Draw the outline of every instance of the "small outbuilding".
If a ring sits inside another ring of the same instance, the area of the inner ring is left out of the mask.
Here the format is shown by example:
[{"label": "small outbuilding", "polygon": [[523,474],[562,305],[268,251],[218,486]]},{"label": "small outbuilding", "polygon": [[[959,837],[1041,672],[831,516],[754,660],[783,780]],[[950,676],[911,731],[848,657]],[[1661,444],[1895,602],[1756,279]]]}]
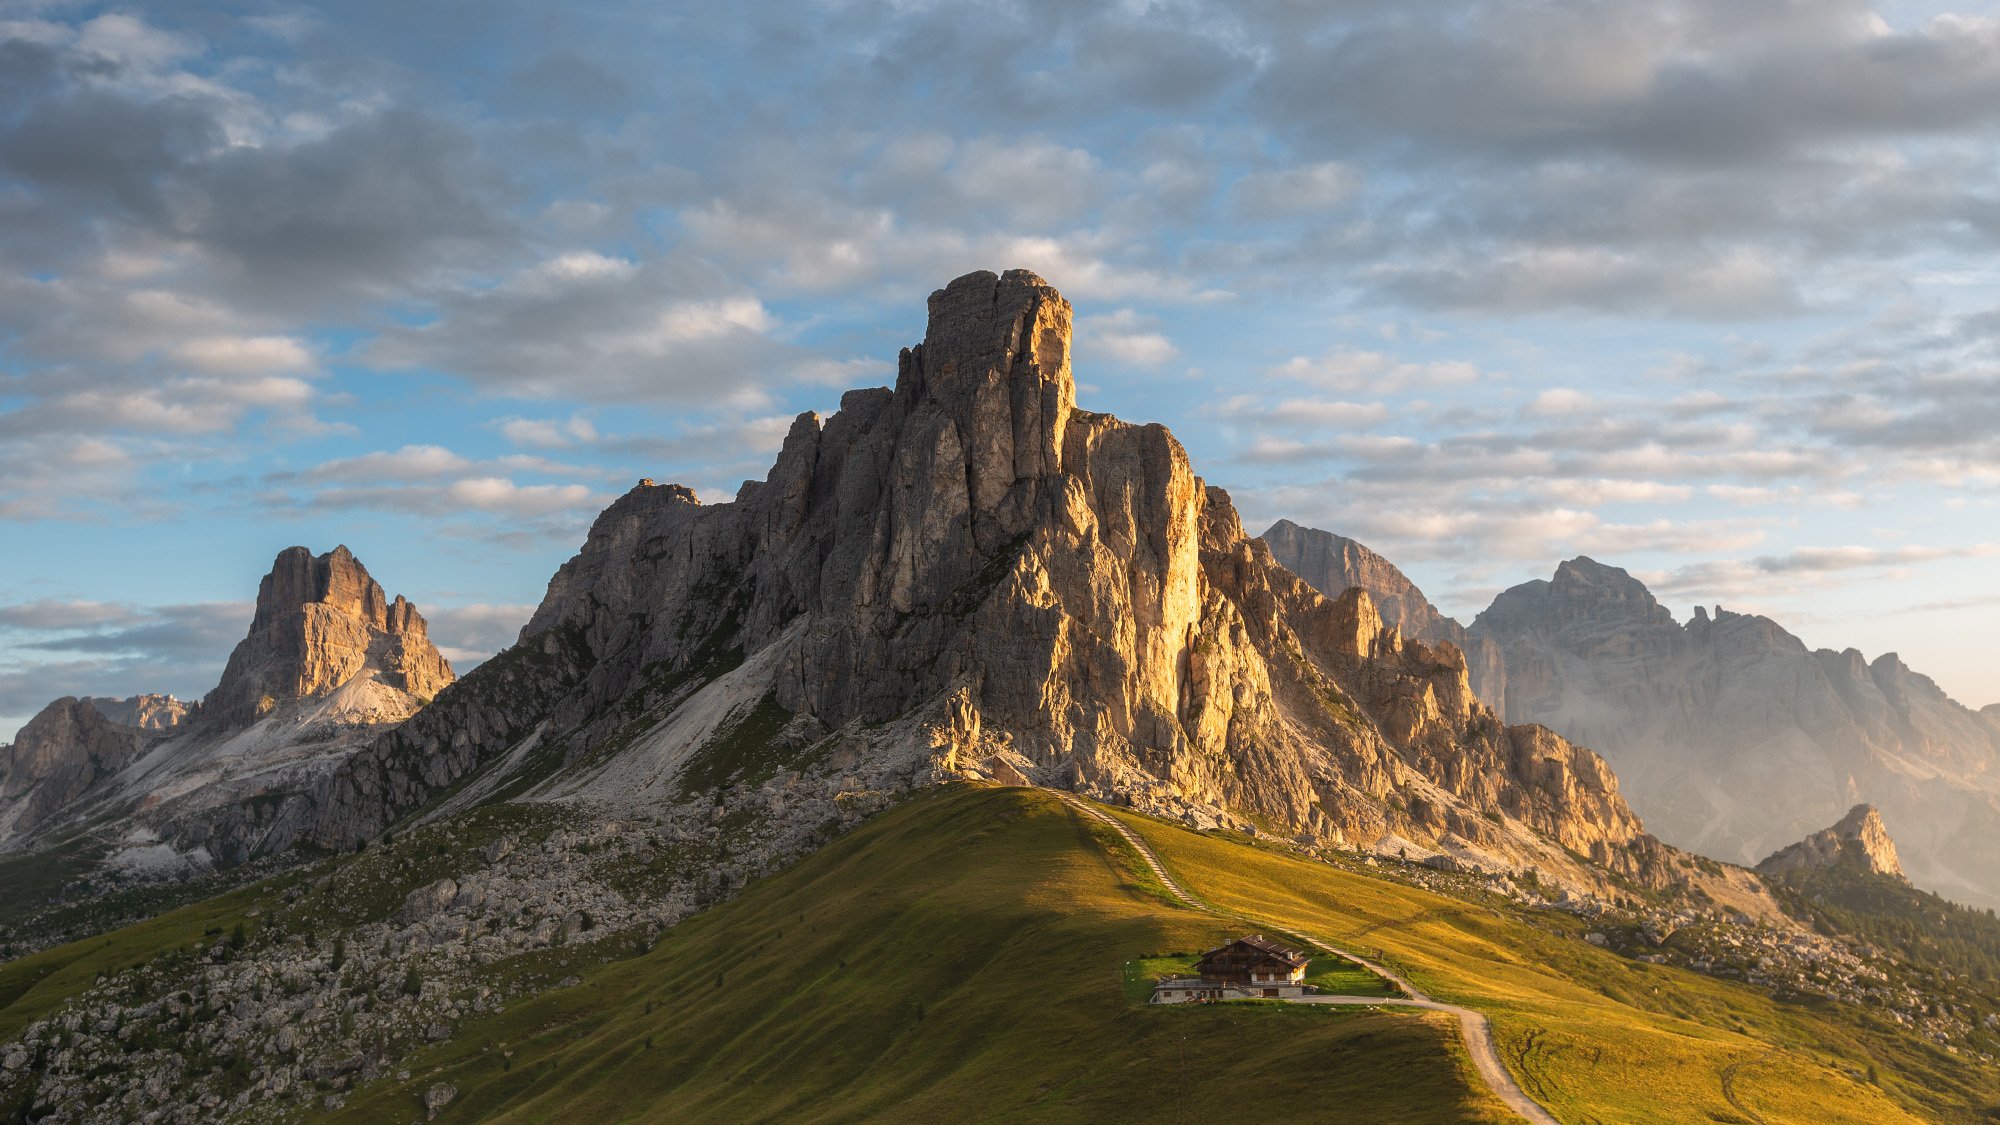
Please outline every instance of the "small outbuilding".
[{"label": "small outbuilding", "polygon": [[1198,976],[1158,980],[1151,1000],[1155,1003],[1180,1003],[1253,998],[1292,999],[1305,995],[1310,989],[1303,982],[1310,956],[1257,934],[1236,940],[1202,954],[1195,966]]}]

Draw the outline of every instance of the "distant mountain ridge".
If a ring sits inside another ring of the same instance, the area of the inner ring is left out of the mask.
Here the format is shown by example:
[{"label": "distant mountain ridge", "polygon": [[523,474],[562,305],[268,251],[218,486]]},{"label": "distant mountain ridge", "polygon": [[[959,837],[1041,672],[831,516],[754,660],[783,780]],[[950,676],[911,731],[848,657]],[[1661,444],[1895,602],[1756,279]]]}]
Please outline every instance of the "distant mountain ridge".
[{"label": "distant mountain ridge", "polygon": [[125,699],[58,700],[38,714],[0,754],[0,850],[34,849],[55,837],[92,840],[114,869],[187,871],[244,859],[255,849],[246,830],[224,839],[209,832],[213,810],[262,809],[264,818],[313,784],[363,740],[408,719],[454,678],[449,665],[429,640],[422,616],[401,596],[391,600],[347,547],[317,555],[297,546],[280,553],[261,583],[252,625],[232,653],[217,686],[198,705],[150,694]]},{"label": "distant mountain ridge", "polygon": [[[1469,646],[1495,653],[1504,678],[1497,705],[1509,723],[1540,723],[1606,756],[1647,825],[1672,844],[1748,865],[1836,820],[1858,803],[1872,803],[1897,840],[1910,878],[1919,885],[1965,902],[2000,906],[2000,704],[1976,711],[1961,706],[1891,652],[1868,662],[1858,651],[1811,650],[1771,619],[1698,606],[1683,624],[1628,572],[1582,556],[1560,564],[1551,579],[1526,582],[1504,591],[1464,630]],[[1308,560],[1306,578],[1323,582],[1387,582],[1389,595],[1407,604],[1422,597],[1398,572],[1386,579],[1380,566],[1316,571]],[[1280,538],[1339,537],[1289,526]]]}]

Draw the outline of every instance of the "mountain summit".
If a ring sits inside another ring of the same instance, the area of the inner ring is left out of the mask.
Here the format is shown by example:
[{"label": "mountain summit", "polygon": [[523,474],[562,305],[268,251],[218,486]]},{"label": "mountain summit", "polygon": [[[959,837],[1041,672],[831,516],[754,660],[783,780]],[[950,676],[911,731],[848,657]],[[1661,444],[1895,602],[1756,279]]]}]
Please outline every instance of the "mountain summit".
[{"label": "mountain summit", "polygon": [[1328,531],[1304,527],[1282,518],[1260,536],[1276,560],[1330,599],[1351,588],[1365,590],[1377,606],[1385,623],[1397,627],[1406,636],[1430,644],[1449,643],[1465,655],[1471,686],[1481,700],[1498,709],[1505,697],[1505,671],[1498,647],[1486,638],[1472,635],[1459,622],[1438,610],[1412,581],[1388,559],[1358,541]]},{"label": "mountain summit", "polygon": [[1581,558],[1563,563],[1550,581],[1531,581],[1502,592],[1469,631],[1500,646],[1507,671],[1503,710],[1509,721],[1542,723],[1601,751],[1611,761],[1650,825],[1670,842],[1733,861],[1751,864],[1866,801],[1895,833],[1911,878],[1918,886],[1985,907],[2000,899],[2000,714],[1968,710],[1889,653],[1869,662],[1857,650],[1812,649],[1769,617],[1699,607],[1682,623],[1625,571]]},{"label": "mountain summit", "polygon": [[361,676],[425,702],[453,680],[452,669],[428,639],[425,621],[402,595],[387,601],[384,591],[344,544],[316,558],[307,548],[294,546],[280,553],[260,585],[254,617],[248,633],[232,653],[219,684],[203,701],[200,717],[204,723],[235,728],[248,725],[282,705],[325,695]]},{"label": "mountain summit", "polygon": [[169,697],[141,696],[126,700],[58,700],[22,730],[13,747],[0,747],[0,850],[32,849],[58,834],[81,829],[90,841],[81,854],[106,860],[113,869],[174,874],[247,858],[255,849],[282,846],[277,839],[264,840],[279,812],[375,735],[407,720],[454,679],[449,665],[428,639],[424,620],[408,600],[388,597],[347,547],[316,556],[302,546],[281,551],[260,585],[254,618],[215,688],[192,709]]},{"label": "mountain summit", "polygon": [[1835,825],[1771,855],[1757,866],[1759,873],[1776,874],[1794,870],[1831,868],[1845,861],[1855,862],[1870,873],[1904,878],[1895,845],[1878,811],[1872,805],[1862,804],[1856,806]]},{"label": "mountain summit", "polygon": [[1652,879],[1663,851],[1646,836],[1601,760],[1541,728],[1507,728],[1471,693],[1461,653],[1399,634],[1362,590],[1322,598],[1245,534],[1226,493],[1204,484],[1169,431],[1078,408],[1070,361],[1071,305],[1036,275],[1020,270],[966,274],[931,295],[925,340],[901,353],[895,387],[848,391],[833,416],[799,415],[765,481],[745,483],[731,503],[705,505],[687,488],[643,482],[600,515],[579,553],[560,568],[518,642],[338,771],[299,830],[324,846],[352,846],[450,791],[452,808],[497,794],[623,806],[709,798],[707,786],[779,785],[788,810],[962,776],[1075,789],[1202,825],[1224,824],[1423,857],[1439,852],[1510,871],[1528,863],[1594,880],[1575,855]]}]

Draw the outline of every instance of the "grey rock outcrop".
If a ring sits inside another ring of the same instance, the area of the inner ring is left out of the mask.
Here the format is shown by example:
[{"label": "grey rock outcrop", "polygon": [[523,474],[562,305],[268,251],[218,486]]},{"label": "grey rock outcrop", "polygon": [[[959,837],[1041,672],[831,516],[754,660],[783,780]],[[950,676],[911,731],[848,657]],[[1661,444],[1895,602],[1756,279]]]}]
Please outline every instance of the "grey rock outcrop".
[{"label": "grey rock outcrop", "polygon": [[1577,851],[1636,878],[1659,877],[1664,851],[1644,834],[1602,761],[1544,729],[1508,729],[1472,694],[1459,650],[1403,637],[1361,589],[1326,599],[1245,534],[1225,493],[1204,485],[1169,432],[1078,409],[1068,356],[1071,306],[1037,277],[971,273],[932,295],[926,340],[901,354],[896,388],[849,391],[834,416],[800,415],[765,481],[746,483],[731,504],[703,505],[687,488],[643,482],[600,515],[579,554],[560,569],[518,643],[337,771],[298,830],[324,846],[350,846],[449,790],[527,792],[619,757],[658,763],[594,791],[615,795],[669,780],[702,745],[687,732],[761,698],[788,718],[785,737],[829,749],[867,737],[857,762],[906,762],[908,783],[944,776],[1023,778],[1097,794],[1202,823],[1265,823],[1310,838],[1366,845],[1389,838],[1565,869]]},{"label": "grey rock outcrop", "polygon": [[425,621],[400,594],[392,602],[344,544],[317,558],[302,546],[281,551],[260,586],[255,613],[248,635],[234,650],[218,686],[204,699],[199,718],[204,725],[241,728],[289,702],[326,695],[364,673],[419,700],[428,700],[455,678],[448,664],[428,639]]},{"label": "grey rock outcrop", "polygon": [[1845,862],[1855,864],[1869,873],[1905,878],[1896,847],[1877,809],[1863,803],[1856,806],[1835,825],[1776,852],[1758,864],[1756,870],[1765,875],[1803,869],[1830,869]]},{"label": "grey rock outcrop", "polygon": [[1276,560],[1327,597],[1336,597],[1350,587],[1368,591],[1386,623],[1400,629],[1404,635],[1431,644],[1449,643],[1465,654],[1472,688],[1480,699],[1497,708],[1505,698],[1505,669],[1498,646],[1487,637],[1471,635],[1462,624],[1438,610],[1403,572],[1383,556],[1355,540],[1328,531],[1304,527],[1282,518],[1260,536]]},{"label": "grey rock outcrop", "polygon": [[119,772],[138,757],[156,737],[138,727],[112,721],[92,701],[66,697],[48,705],[20,730],[13,744],[0,747],[0,836],[27,833]]},{"label": "grey rock outcrop", "polygon": [[[245,859],[339,762],[382,731],[405,722],[453,679],[449,665],[429,640],[422,616],[402,597],[390,599],[345,546],[318,556],[299,546],[280,552],[260,586],[253,623],[233,652],[217,687],[194,707],[161,695],[100,702],[59,701],[30,724],[6,757],[0,784],[0,847],[25,851],[62,826],[91,823],[113,869],[174,875]],[[129,722],[113,722],[106,709]]]},{"label": "grey rock outcrop", "polygon": [[192,712],[192,705],[171,695],[153,694],[141,694],[123,699],[108,697],[93,697],[86,700],[103,715],[114,722],[148,731],[167,731],[179,726]]},{"label": "grey rock outcrop", "polygon": [[1993,711],[1971,712],[1890,653],[1868,662],[1858,651],[1812,650],[1769,618],[1699,607],[1682,623],[1624,570],[1581,558],[1562,563],[1551,580],[1525,583],[1500,594],[1470,629],[1501,646],[1508,679],[1502,709],[1509,722],[1540,722],[1605,754],[1650,827],[1674,844],[1747,865],[1814,831],[1863,801],[1878,807],[1914,884],[1975,905],[2000,905],[2000,728]]}]

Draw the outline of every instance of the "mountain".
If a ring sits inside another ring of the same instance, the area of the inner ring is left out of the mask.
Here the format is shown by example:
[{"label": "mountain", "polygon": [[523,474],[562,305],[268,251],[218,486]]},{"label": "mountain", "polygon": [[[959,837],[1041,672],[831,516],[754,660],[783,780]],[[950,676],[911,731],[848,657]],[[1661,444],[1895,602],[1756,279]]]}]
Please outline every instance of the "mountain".
[{"label": "mountain", "polygon": [[1811,650],[1771,619],[1699,607],[1682,623],[1624,570],[1579,557],[1561,564],[1551,580],[1528,582],[1501,593],[1470,629],[1501,646],[1507,677],[1502,711],[1510,722],[1540,722],[1604,753],[1652,829],[1677,845],[1748,864],[1832,821],[1858,803],[1873,804],[1900,845],[1901,860],[1914,883],[1965,902],[2000,905],[2000,714],[1969,711],[1889,653],[1869,663],[1856,651]]},{"label": "mountain", "polygon": [[349,699],[344,703],[352,710],[381,707],[381,722],[399,721],[421,705],[454,680],[452,669],[427,638],[425,621],[400,594],[392,602],[344,544],[317,558],[302,546],[282,551],[260,585],[255,614],[247,636],[234,648],[219,684],[204,700],[196,721],[214,729],[239,729],[251,725],[284,704],[325,697],[356,683],[366,684],[370,700]]},{"label": "mountain", "polygon": [[145,730],[164,731],[174,729],[191,714],[191,706],[171,695],[153,694],[141,694],[123,699],[107,697],[92,697],[85,700],[106,718],[116,723]]},{"label": "mountain", "polygon": [[1627,807],[1603,761],[1541,728],[1507,728],[1470,691],[1462,654],[1388,629],[1368,593],[1321,597],[1245,534],[1226,494],[1203,483],[1168,430],[1078,409],[1069,361],[1071,306],[1037,276],[970,273],[931,295],[925,341],[901,353],[896,387],[847,392],[834,416],[799,415],[765,481],[744,483],[732,503],[705,505],[687,488],[643,481],[599,516],[579,554],[561,567],[517,644],[441,694],[432,706],[343,764],[303,807],[260,829],[253,851],[305,839],[323,847],[352,848],[408,815],[434,817],[496,797],[526,797],[640,811],[670,800],[706,800],[713,785],[784,785],[784,803],[833,801],[858,792],[899,792],[942,778],[984,778],[1072,788],[1200,825],[1234,825],[1422,857],[1442,851],[1496,869],[1532,865],[1588,886],[1605,876],[1577,855],[1641,879],[1663,879],[1670,864]]},{"label": "mountain", "polygon": [[1505,697],[1505,672],[1498,646],[1487,637],[1471,635],[1458,621],[1440,612],[1392,562],[1355,540],[1281,519],[1260,536],[1277,561],[1327,597],[1337,597],[1350,587],[1366,591],[1378,607],[1384,621],[1405,635],[1431,644],[1450,643],[1466,656],[1471,686],[1479,698],[1498,709]]},{"label": "mountain", "polygon": [[[248,858],[250,833],[369,738],[408,719],[454,678],[449,665],[428,640],[424,620],[405,598],[391,599],[343,545],[321,556],[299,546],[280,552],[260,586],[253,623],[232,653],[218,685],[193,708],[165,696],[139,696],[123,701],[59,699],[23,728],[13,747],[0,749],[0,850],[20,851],[87,839],[111,870],[137,874],[179,874]],[[217,836],[210,820],[219,810],[236,832]]]},{"label": "mountain", "polygon": [[[1968,1120],[2000,1099],[2000,1037],[1974,1019],[1998,992],[1968,982],[1943,1012],[1836,940],[1802,932],[1776,910],[1799,870],[1768,877],[1679,853],[1645,834],[1604,760],[1538,725],[1508,726],[1472,693],[1464,653],[1389,625],[1367,589],[1322,596],[1243,531],[1226,494],[1201,482],[1168,431],[1078,409],[1068,361],[1070,306],[1035,276],[971,273],[932,295],[925,341],[902,354],[896,387],[850,392],[835,415],[797,418],[770,473],[721,504],[646,479],[602,513],[513,646],[455,683],[424,640],[421,617],[388,601],[348,553],[281,555],[222,684],[186,720],[57,814],[57,829],[133,851],[127,816],[168,856],[213,857],[220,896],[122,913],[133,925],[1,927],[0,1119],[168,1120],[651,1117],[930,1120],[952,1112],[1062,1120],[1159,1117],[1171,1104],[1220,1120],[1324,1117],[1330,1097],[1393,1120],[1505,1120],[1508,1091],[1564,1120],[1650,1120],[1668,1114],[1774,1122]],[[1358,1003],[1341,1012],[1263,1004],[1149,1008],[1150,979],[1245,931],[1322,945],[1309,971]],[[1398,1007],[1391,982],[1334,943],[1393,966],[1467,1011]]]},{"label": "mountain", "polygon": [[1895,844],[1876,809],[1863,803],[1857,806],[1833,826],[1776,852],[1758,864],[1756,870],[1764,874],[1778,874],[1799,869],[1826,869],[1849,861],[1865,872],[1902,879],[1904,875]]},{"label": "mountain", "polygon": [[21,728],[12,744],[0,747],[0,838],[25,835],[120,771],[139,756],[150,741],[143,729],[112,720],[92,701],[68,697],[52,702]]}]

